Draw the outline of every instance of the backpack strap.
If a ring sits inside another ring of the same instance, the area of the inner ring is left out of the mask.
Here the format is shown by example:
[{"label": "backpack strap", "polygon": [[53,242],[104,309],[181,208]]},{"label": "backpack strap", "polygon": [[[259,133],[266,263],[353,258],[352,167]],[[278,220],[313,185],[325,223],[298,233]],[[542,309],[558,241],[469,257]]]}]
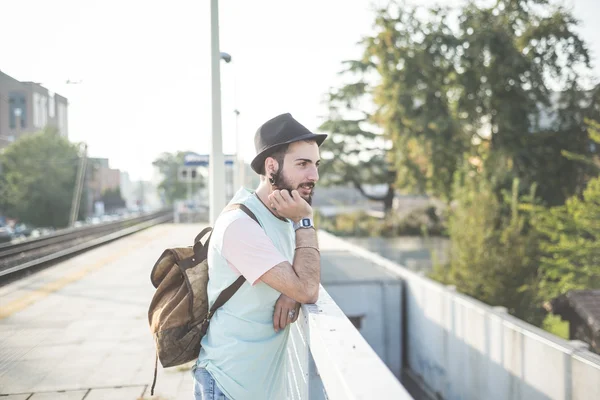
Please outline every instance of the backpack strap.
[{"label": "backpack strap", "polygon": [[[212,228],[207,227],[198,234],[194,240],[194,251],[196,258],[201,260],[207,258],[208,247],[210,240],[212,236]],[[222,212],[223,213],[234,210],[241,209],[245,213],[257,223],[261,225],[257,218],[254,214],[248,207],[243,204],[239,203],[234,203],[227,206]],[[200,243],[200,240],[209,232],[211,233],[204,244]]]},{"label": "backpack strap", "polygon": [[226,212],[238,209],[240,209],[243,211],[251,218],[260,225],[261,225],[254,213],[245,205],[240,203],[235,203],[227,206],[223,211],[223,213]]},{"label": "backpack strap", "polygon": [[[246,280],[244,276],[240,275],[237,280],[228,287],[221,292],[214,303],[209,312],[206,319],[210,320],[216,310],[226,303],[237,291],[243,284]],[[222,213],[234,210],[240,209],[262,227],[262,226],[255,215],[248,207],[243,204],[239,203],[235,203],[227,206]],[[207,248],[207,245],[210,239],[209,235],[205,248]],[[212,231],[211,234],[212,237]]]}]

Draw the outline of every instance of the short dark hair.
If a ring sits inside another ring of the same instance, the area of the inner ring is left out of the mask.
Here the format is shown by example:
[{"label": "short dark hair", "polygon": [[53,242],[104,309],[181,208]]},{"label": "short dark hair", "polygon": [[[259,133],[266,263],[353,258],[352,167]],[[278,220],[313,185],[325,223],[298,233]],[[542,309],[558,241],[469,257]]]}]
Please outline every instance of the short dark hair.
[{"label": "short dark hair", "polygon": [[[289,147],[289,143],[280,146],[275,149],[272,153],[267,156],[267,158],[273,158],[278,162],[280,171],[283,167],[284,159]],[[266,170],[265,172],[264,162],[263,165],[261,172],[261,176],[262,175],[266,176]]]}]

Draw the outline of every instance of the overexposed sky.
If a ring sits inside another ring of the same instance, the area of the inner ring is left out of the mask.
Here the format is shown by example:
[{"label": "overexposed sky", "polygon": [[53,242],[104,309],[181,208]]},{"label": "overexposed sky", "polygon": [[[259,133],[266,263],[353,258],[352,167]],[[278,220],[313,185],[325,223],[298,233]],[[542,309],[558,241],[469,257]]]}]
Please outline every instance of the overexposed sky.
[{"label": "overexposed sky", "polygon": [[[112,167],[128,171],[133,179],[149,179],[152,173],[151,162],[164,151],[189,150],[204,153],[210,152],[211,109],[210,58],[210,0],[0,0],[0,70],[18,79],[35,81],[69,98],[69,136],[71,140],[88,142],[90,156],[109,158]],[[310,129],[316,129],[327,112],[323,100],[329,88],[340,82],[337,76],[342,61],[360,56],[356,42],[371,31],[373,3],[386,3],[382,0],[220,0],[220,34],[221,50],[232,54],[233,63],[221,63],[223,138],[225,153],[235,153],[235,107],[240,110],[239,128],[242,138],[242,152],[248,163],[254,155],[253,136],[259,124],[280,113],[289,112]],[[581,33],[597,59],[600,55],[600,24],[595,20],[600,13],[600,0],[568,0],[574,6],[575,16],[583,21]],[[67,79],[83,81],[76,85],[64,85]],[[434,4],[432,0],[420,0],[418,4]],[[459,0],[444,0],[437,3],[452,4]],[[595,62],[596,75],[600,75],[599,62]]]}]

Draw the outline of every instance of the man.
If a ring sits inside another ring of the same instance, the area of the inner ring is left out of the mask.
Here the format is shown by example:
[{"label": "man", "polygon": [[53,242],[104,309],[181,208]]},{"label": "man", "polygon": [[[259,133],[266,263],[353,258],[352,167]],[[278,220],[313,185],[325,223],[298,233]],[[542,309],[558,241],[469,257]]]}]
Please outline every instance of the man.
[{"label": "man", "polygon": [[313,189],[318,179],[319,147],[328,135],[312,133],[289,114],[282,114],[268,121],[259,128],[255,136],[256,156],[250,165],[262,178],[254,194],[242,187],[230,202],[244,204],[257,216],[260,226],[240,209],[223,213],[216,220],[208,251],[209,276],[208,295],[210,306],[214,303],[218,295],[242,274],[247,280],[230,300],[213,315],[194,371],[196,400],[226,399],[233,400],[287,399],[287,360],[286,350],[290,324],[296,321],[301,303],[313,303],[317,301],[320,281],[320,258],[311,205]]}]

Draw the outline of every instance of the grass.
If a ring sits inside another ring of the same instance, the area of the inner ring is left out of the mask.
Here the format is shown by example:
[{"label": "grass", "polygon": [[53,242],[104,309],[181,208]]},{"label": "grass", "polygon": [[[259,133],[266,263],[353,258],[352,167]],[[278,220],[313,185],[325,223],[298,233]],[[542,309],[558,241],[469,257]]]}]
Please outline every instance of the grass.
[{"label": "grass", "polygon": [[563,321],[559,316],[552,314],[548,314],[544,320],[542,324],[542,329],[564,339],[569,340],[569,321]]}]

